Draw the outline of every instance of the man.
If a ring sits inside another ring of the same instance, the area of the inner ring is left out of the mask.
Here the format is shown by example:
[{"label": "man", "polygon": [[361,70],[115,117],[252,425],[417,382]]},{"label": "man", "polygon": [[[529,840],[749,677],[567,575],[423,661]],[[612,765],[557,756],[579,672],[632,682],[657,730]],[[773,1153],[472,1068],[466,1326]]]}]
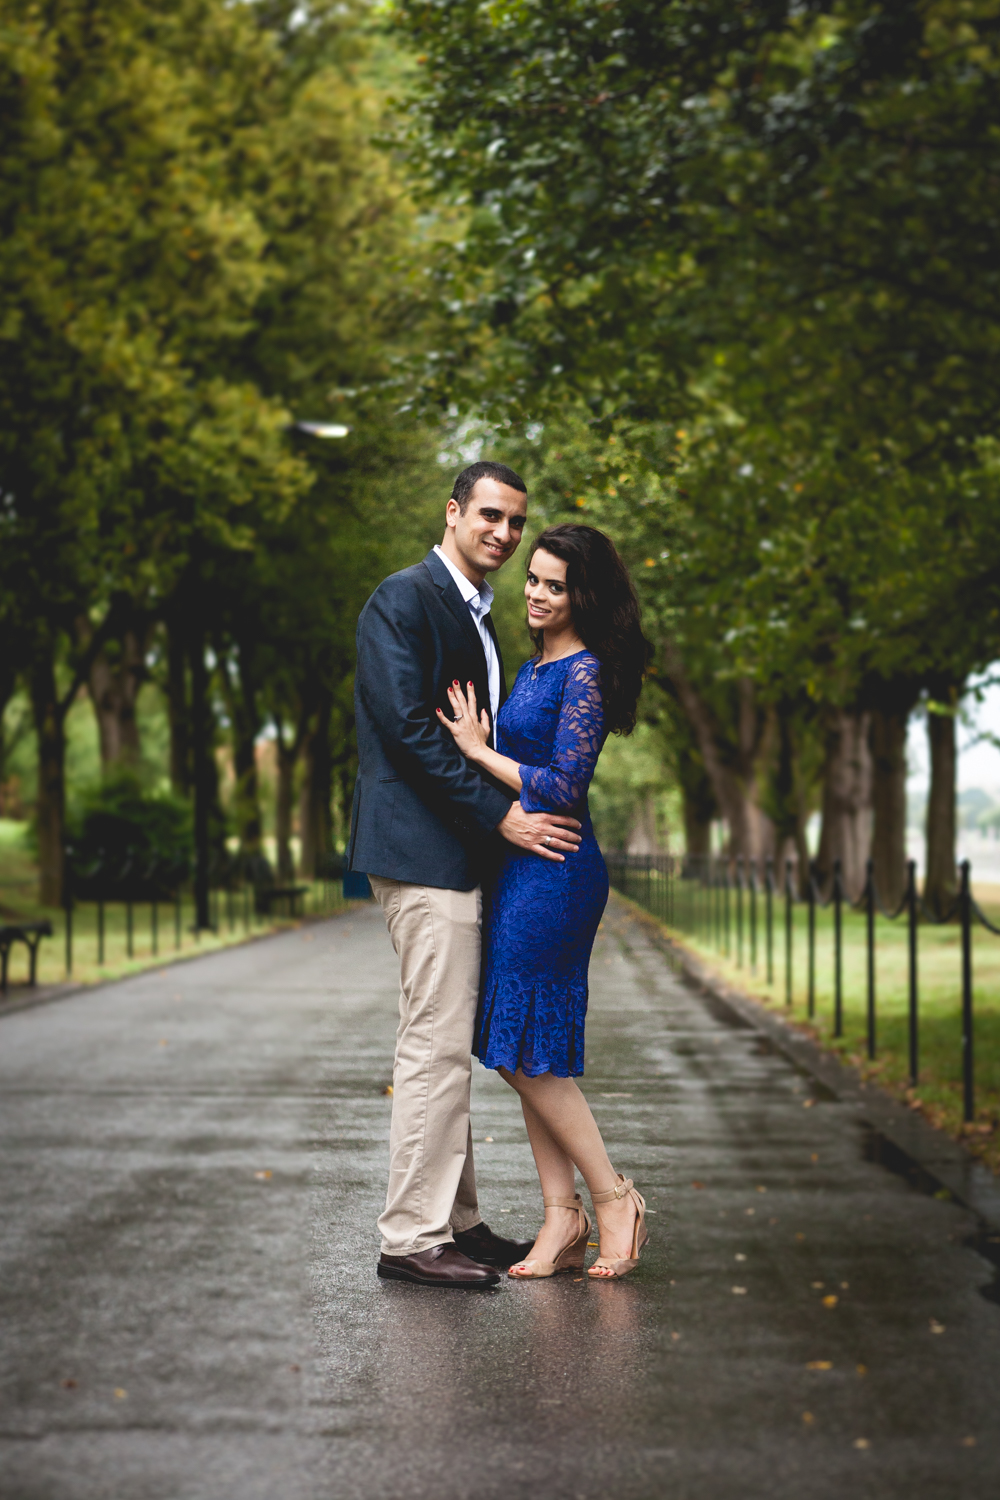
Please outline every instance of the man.
[{"label": "man", "polygon": [[516,551],[525,525],[527,495],[523,481],[505,465],[480,461],[459,474],[447,505],[444,539],[422,562],[384,580],[359,616],[355,703],[359,757],[349,856],[350,869],[368,872],[401,966],[400,1016],[394,1065],[389,1178],[377,1275],[435,1286],[489,1286],[530,1247],[495,1236],[481,1220],[477,1200],[470,1122],[471,1051],[480,972],[482,877],[495,834],[544,858],[561,860],[579,844],[578,821],[556,814],[526,814],[512,795],[468,764],[436,717],[437,707],[450,714],[447,685],[473,682],[478,704],[489,705],[491,726],[505,695],[504,673],[490,612],[493,592],[486,580]]}]

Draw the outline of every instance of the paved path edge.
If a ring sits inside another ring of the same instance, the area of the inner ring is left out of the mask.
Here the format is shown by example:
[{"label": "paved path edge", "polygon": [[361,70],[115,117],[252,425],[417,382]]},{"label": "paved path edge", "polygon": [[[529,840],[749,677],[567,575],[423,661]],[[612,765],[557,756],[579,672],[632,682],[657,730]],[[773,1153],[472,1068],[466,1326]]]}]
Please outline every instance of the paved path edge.
[{"label": "paved path edge", "polygon": [[644,908],[615,891],[615,899],[625,905],[691,985],[731,1011],[746,1024],[760,1032],[796,1066],[832,1092],[838,1100],[855,1108],[859,1119],[892,1142],[965,1207],[977,1215],[990,1232],[1000,1232],[1000,1182],[987,1167],[970,1155],[961,1145],[882,1090],[878,1085],[864,1082],[855,1072],[796,1027],[714,973],[711,968]]},{"label": "paved path edge", "polygon": [[284,926],[261,932],[247,933],[224,947],[208,951],[196,951],[166,955],[145,967],[130,972],[92,981],[68,981],[32,988],[26,986],[23,992],[12,999],[0,1000],[0,1020],[8,1015],[69,998],[140,978],[148,974],[160,973],[186,963],[200,959],[209,959],[253,943],[273,939],[300,927],[348,915],[359,903],[355,902],[338,911],[305,914]]}]

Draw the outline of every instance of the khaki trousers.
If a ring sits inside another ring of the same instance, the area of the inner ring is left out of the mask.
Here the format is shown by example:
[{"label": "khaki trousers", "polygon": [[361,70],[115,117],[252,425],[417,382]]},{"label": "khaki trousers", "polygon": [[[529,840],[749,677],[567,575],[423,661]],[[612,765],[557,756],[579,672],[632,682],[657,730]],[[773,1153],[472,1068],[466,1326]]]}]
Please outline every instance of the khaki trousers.
[{"label": "khaki trousers", "polygon": [[482,901],[480,888],[465,893],[370,876],[372,889],[382,908],[393,945],[400,960],[401,987],[393,1078],[389,1181],[385,1209],[378,1222],[385,1254],[406,1255],[426,1250],[481,1222],[476,1189],[470,1119],[471,1055],[481,962]]}]

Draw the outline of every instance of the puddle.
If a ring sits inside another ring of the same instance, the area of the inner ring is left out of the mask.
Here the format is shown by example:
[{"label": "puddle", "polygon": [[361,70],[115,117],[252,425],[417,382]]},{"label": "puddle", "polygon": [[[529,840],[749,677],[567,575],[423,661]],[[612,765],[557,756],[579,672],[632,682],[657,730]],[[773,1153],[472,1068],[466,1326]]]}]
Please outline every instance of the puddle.
[{"label": "puddle", "polygon": [[[907,1152],[866,1122],[862,1122],[862,1157],[902,1178],[915,1190],[928,1197],[957,1203],[968,1210],[934,1174],[920,1164]],[[992,1281],[979,1288],[980,1295],[996,1304],[1000,1304],[1000,1235],[989,1228],[980,1220],[978,1228],[956,1241],[965,1248],[973,1250],[990,1264],[994,1272]]]}]

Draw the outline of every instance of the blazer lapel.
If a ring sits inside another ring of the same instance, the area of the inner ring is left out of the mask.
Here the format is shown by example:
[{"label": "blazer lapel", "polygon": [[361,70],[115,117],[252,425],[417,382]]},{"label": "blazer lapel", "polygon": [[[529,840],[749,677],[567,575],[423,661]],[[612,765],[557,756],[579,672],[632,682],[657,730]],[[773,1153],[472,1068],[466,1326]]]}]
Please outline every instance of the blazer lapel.
[{"label": "blazer lapel", "polygon": [[481,638],[474,624],[468,606],[459,591],[448,570],[433,551],[424,560],[424,564],[428,569],[446,604],[461,630],[470,649],[478,653],[482,660],[484,675],[486,671],[486,663]]},{"label": "blazer lapel", "polygon": [[486,628],[493,642],[499,666],[499,689],[498,708],[502,706],[507,696],[507,692],[503,660],[495,627],[490,612],[485,617]]}]

